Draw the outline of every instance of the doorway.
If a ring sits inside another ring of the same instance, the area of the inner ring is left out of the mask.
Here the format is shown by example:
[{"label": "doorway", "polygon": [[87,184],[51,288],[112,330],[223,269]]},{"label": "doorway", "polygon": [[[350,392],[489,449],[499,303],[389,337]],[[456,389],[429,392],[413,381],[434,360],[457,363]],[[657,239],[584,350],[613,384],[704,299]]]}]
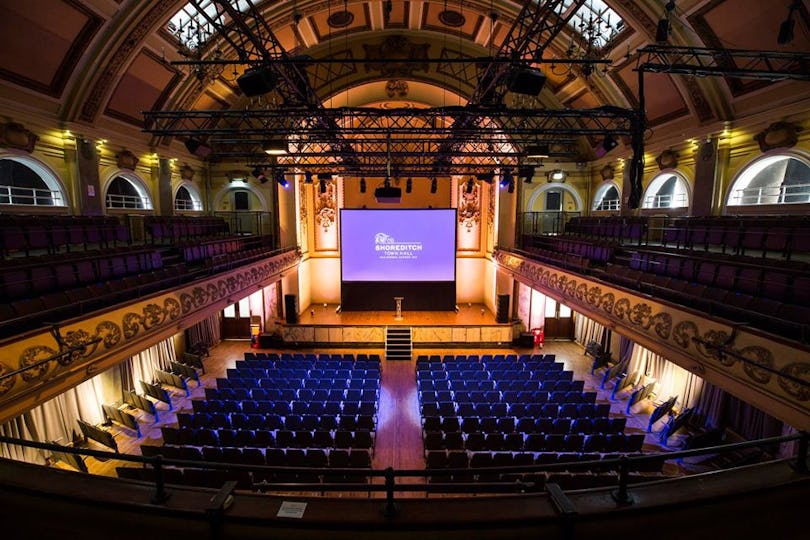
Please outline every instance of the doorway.
[{"label": "doorway", "polygon": [[250,339],[250,304],[249,297],[245,297],[238,302],[230,305],[224,308],[222,316],[222,324],[221,331],[223,339]]},{"label": "doorway", "polygon": [[544,323],[545,337],[547,340],[552,339],[573,340],[574,336],[574,324],[572,315],[572,311],[569,307],[554,300],[546,296],[545,305],[545,319]]}]

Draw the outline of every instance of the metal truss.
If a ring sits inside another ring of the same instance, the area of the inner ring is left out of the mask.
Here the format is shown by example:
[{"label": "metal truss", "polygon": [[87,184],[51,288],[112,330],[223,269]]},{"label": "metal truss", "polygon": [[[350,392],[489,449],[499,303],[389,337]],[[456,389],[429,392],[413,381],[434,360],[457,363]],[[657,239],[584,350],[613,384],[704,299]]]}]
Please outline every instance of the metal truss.
[{"label": "metal truss", "polygon": [[289,61],[291,57],[285,50],[252,0],[245,0],[247,6],[243,13],[237,10],[230,0],[211,0],[217,9],[214,16],[207,13],[200,4],[199,0],[190,0],[192,4],[201,16],[205,18],[216,32],[233,48],[241,62],[248,64],[258,63],[279,76],[279,82],[275,90],[280,94],[286,106],[304,106],[313,111],[312,117],[321,128],[331,133],[333,146],[342,148],[345,158],[350,159],[352,149],[342,141],[338,127],[327,118],[318,114],[318,110],[323,109],[322,103],[310,84],[307,74],[298,63]]},{"label": "metal truss", "polygon": [[687,47],[675,46],[649,45],[639,50],[637,70],[643,72],[677,74],[700,76],[718,76],[772,81],[791,80],[810,81],[810,62],[806,53]]},{"label": "metal truss", "polygon": [[479,76],[479,81],[468,103],[470,107],[469,112],[456,120],[453,132],[442,147],[442,153],[450,153],[466,140],[465,132],[480,121],[480,117],[475,114],[473,109],[483,104],[502,104],[505,93],[505,83],[507,75],[514,64],[519,65],[541,59],[543,51],[561,31],[585,0],[574,0],[566,13],[563,0],[536,1],[538,2],[525,2],[495,57],[498,60],[509,59],[512,63],[491,61],[484,67]]}]

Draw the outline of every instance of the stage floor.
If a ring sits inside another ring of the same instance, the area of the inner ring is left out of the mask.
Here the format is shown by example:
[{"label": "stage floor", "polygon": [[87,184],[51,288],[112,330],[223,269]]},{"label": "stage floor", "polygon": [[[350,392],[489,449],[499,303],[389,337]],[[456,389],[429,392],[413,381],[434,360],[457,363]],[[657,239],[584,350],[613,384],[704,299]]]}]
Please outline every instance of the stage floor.
[{"label": "stage floor", "polygon": [[401,320],[395,320],[395,311],[365,311],[336,313],[337,305],[333,304],[311,304],[300,315],[299,325],[336,326],[383,326],[387,325],[424,326],[494,326],[500,324],[496,322],[494,314],[482,304],[460,305],[458,313],[451,311],[403,311]]}]

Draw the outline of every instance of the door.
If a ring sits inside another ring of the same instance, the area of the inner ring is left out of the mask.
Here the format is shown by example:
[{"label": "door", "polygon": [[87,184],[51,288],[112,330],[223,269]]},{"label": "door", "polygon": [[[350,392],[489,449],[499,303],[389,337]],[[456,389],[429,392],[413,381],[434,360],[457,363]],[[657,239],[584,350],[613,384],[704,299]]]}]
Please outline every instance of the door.
[{"label": "door", "polygon": [[221,332],[223,339],[250,339],[250,306],[249,297],[246,297],[236,303],[226,307],[223,311]]},{"label": "door", "polygon": [[545,304],[545,316],[544,327],[546,340],[553,339],[557,339],[572,340],[574,336],[574,326],[571,309],[567,306],[547,297]]}]

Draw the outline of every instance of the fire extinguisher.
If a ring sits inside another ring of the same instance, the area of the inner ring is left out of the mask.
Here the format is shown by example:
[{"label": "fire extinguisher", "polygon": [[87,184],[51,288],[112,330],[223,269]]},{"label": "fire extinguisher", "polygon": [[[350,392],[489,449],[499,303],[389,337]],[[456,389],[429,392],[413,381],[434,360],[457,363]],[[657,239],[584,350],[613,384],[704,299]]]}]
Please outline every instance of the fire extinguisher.
[{"label": "fire extinguisher", "polygon": [[534,340],[534,348],[543,348],[544,340],[544,330],[541,326],[541,328],[537,328],[533,330]]}]

